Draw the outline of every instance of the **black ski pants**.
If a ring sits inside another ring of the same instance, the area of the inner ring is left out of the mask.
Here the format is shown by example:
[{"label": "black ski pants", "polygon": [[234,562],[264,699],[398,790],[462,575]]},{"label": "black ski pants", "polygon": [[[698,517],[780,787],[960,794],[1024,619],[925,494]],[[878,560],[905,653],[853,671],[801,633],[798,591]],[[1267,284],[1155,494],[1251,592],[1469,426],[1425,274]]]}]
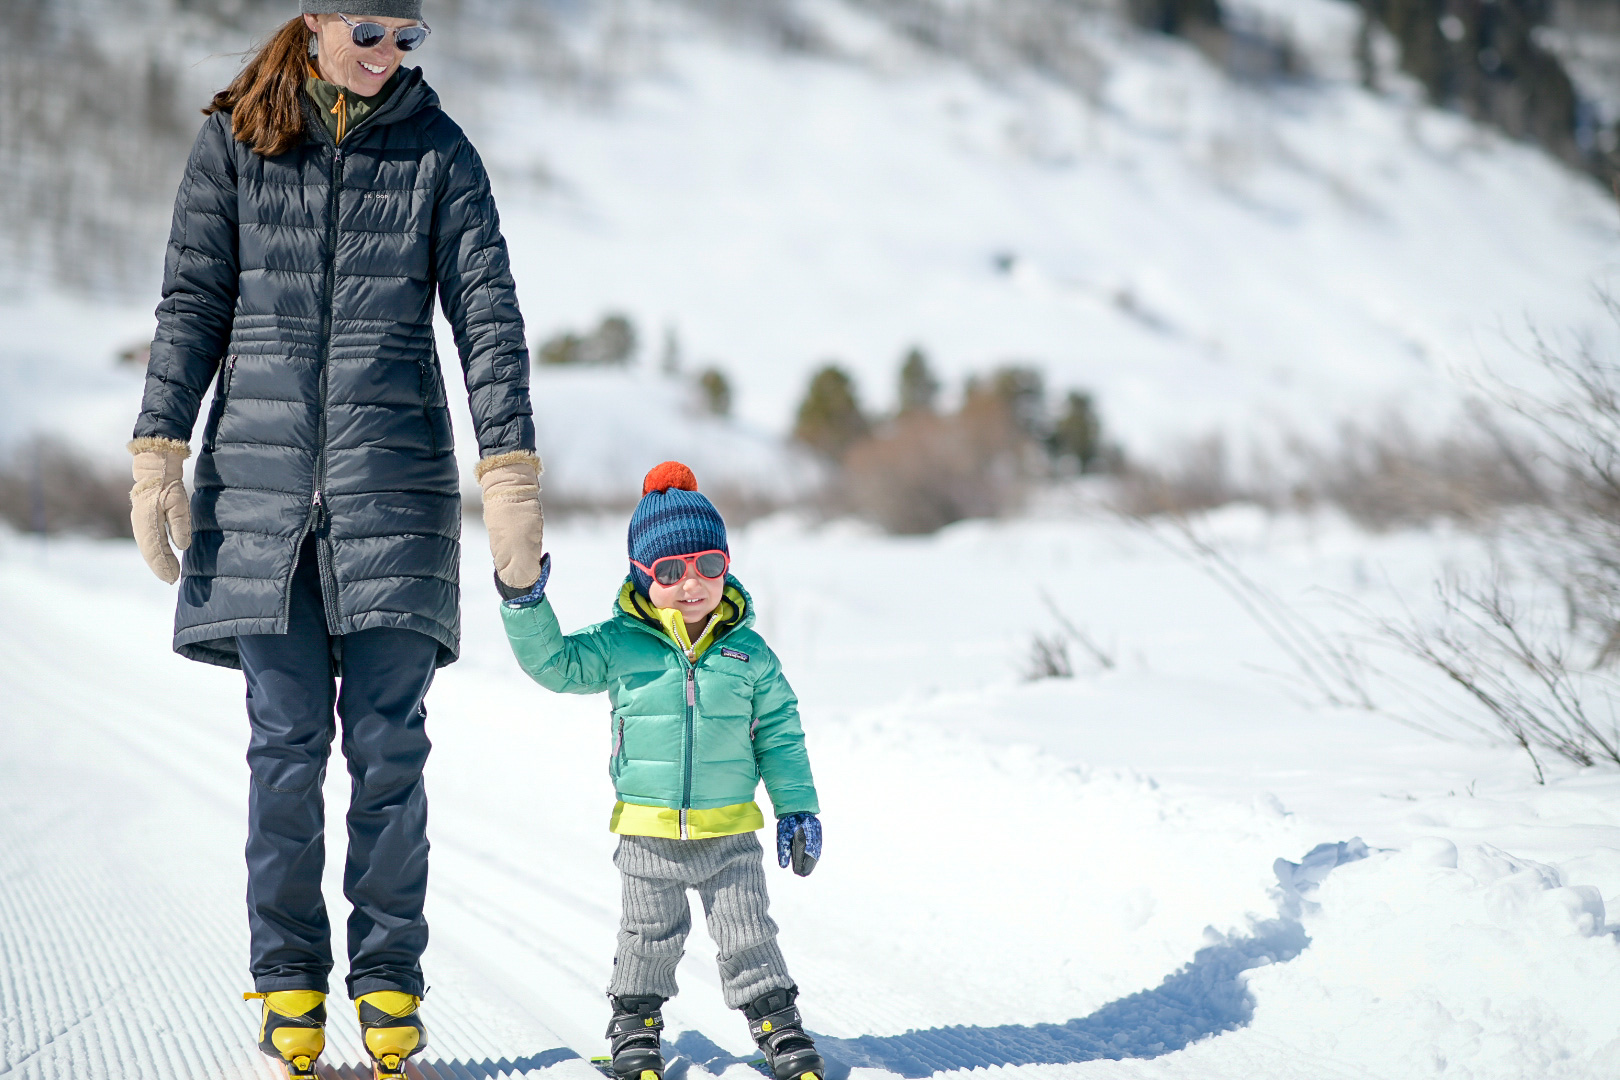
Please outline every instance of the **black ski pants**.
[{"label": "black ski pants", "polygon": [[337,716],[341,719],[342,749],[352,779],[343,890],[353,909],[348,921],[349,993],[352,998],[381,989],[423,994],[420,958],[429,936],[423,913],[428,865],[423,769],[431,746],[425,731],[424,698],[431,683],[438,646],[432,638],[406,629],[379,628],[333,637],[328,632],[313,541],[302,548],[293,581],[288,634],[239,636],[251,733],[247,896],[251,941],[251,970],[257,992],[294,989],[327,990],[333,964],[329,923],[321,887],[325,859],[323,783]]}]

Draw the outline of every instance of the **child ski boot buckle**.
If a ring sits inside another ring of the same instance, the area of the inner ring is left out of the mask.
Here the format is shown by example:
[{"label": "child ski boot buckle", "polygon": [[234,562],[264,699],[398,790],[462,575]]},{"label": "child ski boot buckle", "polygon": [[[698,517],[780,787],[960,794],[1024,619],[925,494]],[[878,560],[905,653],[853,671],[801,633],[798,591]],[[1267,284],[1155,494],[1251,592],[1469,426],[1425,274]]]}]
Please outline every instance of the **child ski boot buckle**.
[{"label": "child ski boot buckle", "polygon": [[407,1059],[427,1047],[427,1035],[419,1014],[420,997],[396,991],[376,991],[360,996],[355,1002],[366,1050],[372,1060],[375,1080],[408,1080],[404,1068]]},{"label": "child ski boot buckle", "polygon": [[243,994],[244,1000],[262,999],[264,1003],[259,1046],[262,1052],[277,1059],[284,1066],[289,1080],[316,1080],[315,1064],[324,1049],[325,993],[311,990],[289,990]]},{"label": "child ski boot buckle", "polygon": [[825,1080],[825,1064],[809,1035],[803,1030],[802,1021],[794,1003],[797,993],[796,986],[768,992],[742,1009],[750,1022],[750,1034],[765,1056],[766,1065],[777,1080]]},{"label": "child ski boot buckle", "polygon": [[609,996],[614,1012],[607,1031],[610,1047],[612,1073],[620,1080],[662,1080],[665,1065],[661,1050],[660,1033],[664,1025],[659,1009],[664,999],[653,995],[615,997]]}]

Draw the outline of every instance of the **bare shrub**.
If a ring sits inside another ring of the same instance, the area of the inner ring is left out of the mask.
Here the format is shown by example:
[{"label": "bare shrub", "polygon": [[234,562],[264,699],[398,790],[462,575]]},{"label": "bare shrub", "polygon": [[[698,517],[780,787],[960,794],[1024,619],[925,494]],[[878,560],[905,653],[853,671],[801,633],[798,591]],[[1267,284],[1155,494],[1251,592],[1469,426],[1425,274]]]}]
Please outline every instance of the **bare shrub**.
[{"label": "bare shrub", "polygon": [[132,483],[127,473],[95,461],[71,445],[52,439],[40,438],[14,449],[0,464],[0,518],[19,531],[47,534],[73,533],[108,538],[131,537],[129,490]]},{"label": "bare shrub", "polygon": [[1587,643],[1566,624],[1560,626],[1559,600],[1537,595],[1549,582],[1531,583],[1530,590],[1513,590],[1500,565],[1489,575],[1437,583],[1442,612],[1431,621],[1380,621],[1383,633],[1402,649],[1444,675],[1474,713],[1479,713],[1529,755],[1539,783],[1545,778],[1539,754],[1550,753],[1585,767],[1602,761],[1620,766],[1620,728],[1613,708],[1620,682],[1607,672],[1586,665]]},{"label": "bare shrub", "polygon": [[[1620,659],[1620,364],[1600,358],[1584,345],[1570,357],[1538,340],[1535,355],[1558,389],[1547,397],[1530,397],[1499,380],[1494,396],[1539,432],[1551,448],[1549,455],[1558,477],[1546,490],[1546,512],[1529,517],[1516,530],[1521,549],[1536,553],[1537,577],[1558,583],[1572,632],[1586,633],[1593,646],[1589,663],[1604,667]],[[1611,318],[1620,327],[1620,306],[1608,300]]]},{"label": "bare shrub", "polygon": [[1540,503],[1547,493],[1528,465],[1534,452],[1514,444],[1480,411],[1467,424],[1437,438],[1420,438],[1402,418],[1390,416],[1375,430],[1348,423],[1341,430],[1338,444],[1330,451],[1295,443],[1294,452],[1304,466],[1304,482],[1294,500],[1335,504],[1364,527],[1380,530],[1443,518],[1481,526],[1507,508]]},{"label": "bare shrub", "polygon": [[895,534],[923,534],[963,519],[1003,515],[1021,503],[1027,479],[1031,476],[1034,445],[1004,404],[992,395],[970,395],[959,412],[944,416],[920,410],[903,413],[876,435],[855,443],[845,455],[837,492],[848,508]]},{"label": "bare shrub", "polygon": [[1549,497],[1548,479],[1538,476],[1539,456],[1526,439],[1509,436],[1482,405],[1450,431],[1436,436],[1420,436],[1401,416],[1389,415],[1372,428],[1349,422],[1340,427],[1336,440],[1325,445],[1289,438],[1280,460],[1252,447],[1240,478],[1225,440],[1217,434],[1187,444],[1163,465],[1130,460],[1119,469],[1113,508],[1134,517],[1183,516],[1242,502],[1274,510],[1335,506],[1366,529],[1377,531],[1447,519],[1473,528],[1488,528],[1514,509],[1543,505]]},{"label": "bare shrub", "polygon": [[[1435,583],[1440,612],[1433,618],[1374,621],[1386,640],[1444,676],[1458,699],[1448,706],[1456,718],[1493,729],[1525,750],[1542,780],[1542,755],[1556,756],[1579,765],[1620,765],[1620,729],[1614,708],[1620,684],[1612,668],[1620,657],[1620,367],[1583,347],[1567,355],[1539,340],[1534,355],[1553,382],[1549,393],[1532,395],[1501,379],[1482,383],[1492,398],[1540,435],[1542,477],[1521,462],[1525,512],[1504,519],[1491,568],[1484,574],[1445,577]],[[1620,325],[1620,310],[1610,303],[1611,314]]]},{"label": "bare shrub", "polygon": [[1215,509],[1236,502],[1256,499],[1256,493],[1239,486],[1232,476],[1226,442],[1222,436],[1212,435],[1183,446],[1168,463],[1158,466],[1130,461],[1122,465],[1112,498],[1113,508],[1129,516],[1140,518],[1164,515],[1179,516]]},{"label": "bare shrub", "polygon": [[1025,681],[1037,681],[1049,678],[1073,678],[1073,669],[1068,654],[1067,639],[1061,634],[1044,635],[1037,633],[1032,636],[1030,653],[1024,673]]},{"label": "bare shrub", "polygon": [[1042,590],[1041,597],[1044,605],[1056,620],[1069,640],[1081,646],[1102,671],[1114,670],[1117,663],[1113,648],[1105,649],[1099,645],[1089,633],[1071,620],[1048,593]]}]

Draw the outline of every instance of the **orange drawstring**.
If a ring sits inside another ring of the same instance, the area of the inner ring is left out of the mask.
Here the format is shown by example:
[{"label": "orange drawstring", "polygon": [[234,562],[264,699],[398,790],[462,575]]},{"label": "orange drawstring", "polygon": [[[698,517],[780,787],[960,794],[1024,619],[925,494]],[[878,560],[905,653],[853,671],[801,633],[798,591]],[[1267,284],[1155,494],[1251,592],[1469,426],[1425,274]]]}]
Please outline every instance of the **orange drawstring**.
[{"label": "orange drawstring", "polygon": [[[346,92],[345,88],[339,87],[339,95],[336,102],[329,112],[338,117],[334,141],[340,143],[346,134],[347,122],[347,115]],[[316,67],[312,64],[307,64],[310,77],[320,79],[321,77]]]}]

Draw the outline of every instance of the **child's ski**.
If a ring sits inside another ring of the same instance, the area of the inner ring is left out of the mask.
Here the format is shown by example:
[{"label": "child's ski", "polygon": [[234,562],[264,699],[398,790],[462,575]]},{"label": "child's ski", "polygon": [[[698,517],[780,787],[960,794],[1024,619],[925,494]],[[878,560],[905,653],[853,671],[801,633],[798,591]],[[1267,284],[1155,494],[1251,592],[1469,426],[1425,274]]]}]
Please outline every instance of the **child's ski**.
[{"label": "child's ski", "polygon": [[[617,1073],[613,1070],[611,1057],[592,1057],[591,1064],[609,1080],[620,1080]],[[643,1070],[640,1080],[661,1080],[660,1075],[653,1070]],[[669,1069],[670,1065],[680,1058],[673,1058],[665,1064],[665,1071]]]},{"label": "child's ski", "polygon": [[[591,1064],[609,1080],[620,1080],[612,1067],[612,1059],[608,1057],[592,1057]],[[748,1061],[746,1064],[769,1080],[775,1080],[775,1076],[764,1058]],[[666,1065],[666,1071],[673,1062],[681,1059],[673,1057]]]}]

